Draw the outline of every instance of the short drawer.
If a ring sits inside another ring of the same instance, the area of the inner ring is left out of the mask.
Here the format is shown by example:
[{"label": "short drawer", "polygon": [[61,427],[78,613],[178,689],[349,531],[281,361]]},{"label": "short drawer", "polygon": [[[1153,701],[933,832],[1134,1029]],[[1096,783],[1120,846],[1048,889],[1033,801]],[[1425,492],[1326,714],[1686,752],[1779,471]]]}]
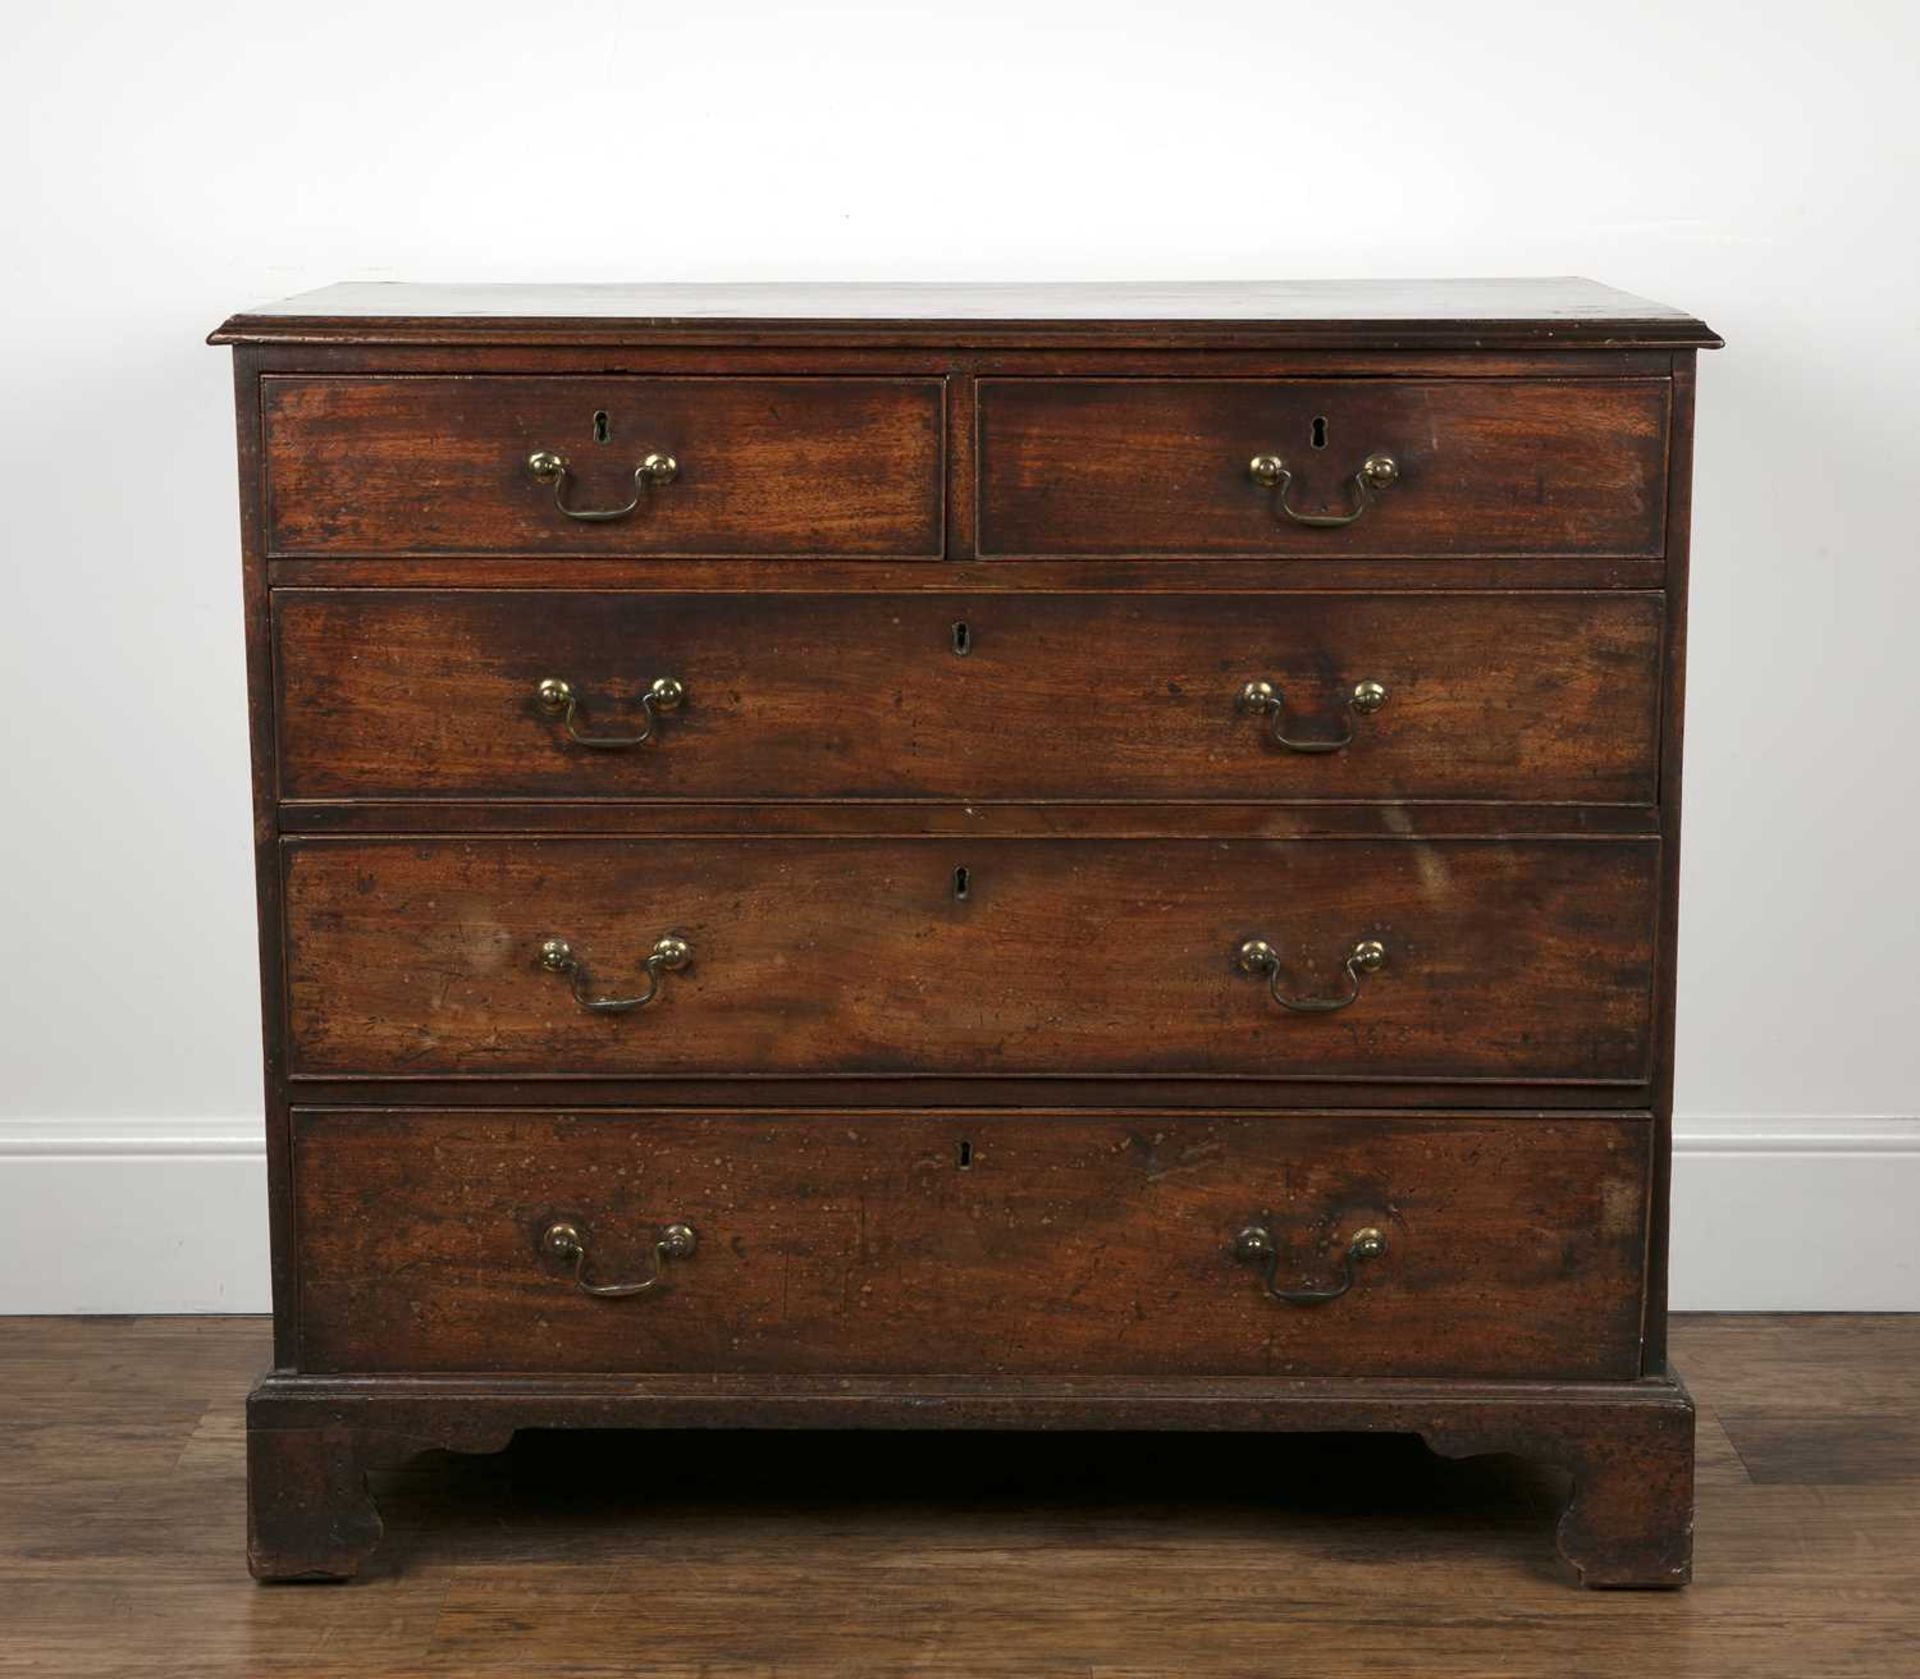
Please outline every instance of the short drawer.
[{"label": "short drawer", "polygon": [[1647,803],[1655,797],[1662,611],[1659,595],[1534,592],[1471,594],[901,595],[339,590],[280,590],[274,601],[281,795],[291,799],[977,800],[1500,800]]},{"label": "short drawer", "polygon": [[291,1071],[297,1076],[1128,1075],[1636,1083],[1648,1073],[1657,840],[1166,840],[317,838],[283,842]]},{"label": "short drawer", "polygon": [[1653,557],[1663,555],[1669,392],[1666,380],[1474,379],[980,381],[978,546],[983,554],[1173,557],[1444,557],[1554,554]]},{"label": "short drawer", "polygon": [[261,381],[269,551],[276,556],[523,554],[742,556],[861,555],[937,558],[943,547],[943,382],[936,380],[849,378],[312,377],[287,375]]},{"label": "short drawer", "polygon": [[299,1111],[293,1121],[301,1367],[310,1371],[680,1372],[1478,1376],[1626,1379],[1637,1375],[1650,1136],[1644,1119],[1579,1117],[1103,1118],[904,1114],[875,1117]]}]

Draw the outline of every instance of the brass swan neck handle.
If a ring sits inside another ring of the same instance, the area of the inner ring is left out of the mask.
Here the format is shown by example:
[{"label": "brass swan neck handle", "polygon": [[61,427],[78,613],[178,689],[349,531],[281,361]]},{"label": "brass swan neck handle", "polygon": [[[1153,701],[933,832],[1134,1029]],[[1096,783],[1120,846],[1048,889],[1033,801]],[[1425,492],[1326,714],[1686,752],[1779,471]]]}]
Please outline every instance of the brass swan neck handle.
[{"label": "brass swan neck handle", "polygon": [[1312,1306],[1326,1303],[1344,1296],[1355,1284],[1357,1266],[1387,1253],[1387,1238],[1379,1227],[1369,1226],[1356,1231],[1345,1249],[1341,1279],[1329,1287],[1287,1290],[1277,1287],[1276,1274],[1280,1258],[1279,1246],[1269,1225],[1254,1224],[1242,1229],[1235,1240],[1234,1255],[1238,1261],[1259,1267],[1264,1288],[1271,1297],[1291,1306]]},{"label": "brass swan neck handle", "polygon": [[560,718],[569,737],[579,746],[600,750],[626,750],[648,743],[656,737],[656,725],[660,714],[677,709],[686,697],[685,685],[676,677],[664,676],[654,680],[641,700],[642,725],[638,732],[630,735],[584,735],[579,728],[580,696],[572,684],[562,678],[548,677],[538,683],[535,693],[536,703],[547,713]]},{"label": "brass swan neck handle", "polygon": [[1348,747],[1355,739],[1355,718],[1375,714],[1386,702],[1389,692],[1384,685],[1371,679],[1359,681],[1347,696],[1344,708],[1346,715],[1344,732],[1336,738],[1318,739],[1291,736],[1285,731],[1286,703],[1283,693],[1272,681],[1257,679],[1244,684],[1236,698],[1240,710],[1269,715],[1268,735],[1275,743],[1293,752],[1304,754],[1329,754]]},{"label": "brass swan neck handle", "polygon": [[617,521],[634,513],[641,505],[649,490],[671,484],[679,475],[679,464],[672,455],[659,452],[647,453],[633,470],[633,497],[623,505],[611,508],[585,509],[568,505],[564,495],[571,465],[565,455],[551,450],[535,450],[525,464],[530,475],[536,482],[553,484],[555,507],[566,516],[579,522],[600,523]]},{"label": "brass swan neck handle", "polygon": [[565,938],[551,937],[541,942],[538,957],[541,969],[567,977],[575,1001],[584,1009],[594,1013],[621,1014],[644,1007],[655,999],[662,985],[662,973],[682,970],[692,961],[692,950],[688,941],[671,933],[658,939],[643,966],[647,988],[634,997],[591,996],[591,980],[586,968]]},{"label": "brass swan neck handle", "polygon": [[1391,455],[1376,453],[1368,456],[1351,477],[1355,506],[1345,514],[1309,514],[1298,511],[1290,504],[1289,495],[1294,473],[1277,454],[1257,454],[1249,464],[1249,474],[1255,483],[1274,491],[1274,499],[1279,512],[1294,523],[1313,528],[1337,528],[1352,524],[1370,509],[1378,493],[1397,481],[1400,470],[1397,462]]},{"label": "brass swan neck handle", "polygon": [[550,1225],[541,1239],[544,1249],[557,1257],[572,1261],[574,1282],[582,1292],[600,1298],[622,1298],[640,1295],[664,1286],[668,1261],[692,1258],[697,1248],[697,1234],[690,1225],[675,1220],[658,1231],[653,1246],[653,1266],[649,1275],[637,1282],[597,1283],[588,1281],[586,1272],[589,1261],[589,1239],[577,1223],[564,1218]]},{"label": "brass swan neck handle", "polygon": [[1281,992],[1282,967],[1278,953],[1270,942],[1262,938],[1249,938],[1240,944],[1234,954],[1237,966],[1250,976],[1265,976],[1273,1001],[1292,1013],[1319,1014],[1335,1012],[1351,1006],[1359,998],[1363,975],[1377,973],[1387,962],[1386,946],[1380,940],[1366,939],[1356,942],[1342,965],[1349,981],[1346,993],[1336,997],[1294,997]]}]

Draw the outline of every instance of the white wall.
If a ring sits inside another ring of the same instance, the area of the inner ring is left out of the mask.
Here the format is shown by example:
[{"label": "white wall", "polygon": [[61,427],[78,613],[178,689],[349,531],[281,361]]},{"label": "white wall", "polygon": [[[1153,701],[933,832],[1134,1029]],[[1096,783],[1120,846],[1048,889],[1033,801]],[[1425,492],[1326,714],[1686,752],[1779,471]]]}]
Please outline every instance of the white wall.
[{"label": "white wall", "polygon": [[0,1309],[254,1307],[264,1300],[244,707],[228,365],[201,337],[231,308],[338,278],[1073,278],[1582,273],[1695,310],[1730,339],[1701,376],[1682,967],[1676,1294],[1681,1305],[1920,1306],[1920,988],[1916,930],[1920,440],[1920,125],[1915,119],[1920,10],[1905,0],[1523,3],[880,4],[274,3],[54,2],[0,16],[0,493],[5,494],[0,859],[7,957],[0,963]]}]

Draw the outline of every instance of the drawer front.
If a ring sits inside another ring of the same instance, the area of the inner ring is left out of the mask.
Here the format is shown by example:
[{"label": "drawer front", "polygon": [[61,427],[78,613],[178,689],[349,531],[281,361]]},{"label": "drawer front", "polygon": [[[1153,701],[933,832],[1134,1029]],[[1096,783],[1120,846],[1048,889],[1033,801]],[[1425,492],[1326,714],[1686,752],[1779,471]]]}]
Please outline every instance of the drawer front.
[{"label": "drawer front", "polygon": [[[982,380],[979,389],[979,547],[984,555],[1037,555],[1430,557],[1577,554],[1651,558],[1663,555],[1669,391],[1665,380]],[[1362,472],[1378,456],[1392,462],[1385,484]],[[1251,467],[1256,458],[1277,463],[1260,482]]]},{"label": "drawer front", "polygon": [[[294,798],[962,799],[1487,799],[1643,803],[1654,797],[1662,609],[1657,595],[1539,593],[1456,595],[1134,595],[1013,594],[909,596],[280,590],[275,603],[283,796]],[[1248,704],[1247,684],[1266,683],[1274,699]]]},{"label": "drawer front", "polygon": [[[1648,1072],[1657,840],[1221,840],[381,839],[283,841],[291,1068],[296,1075],[1257,1075],[1262,1077],[1636,1083]],[[626,1012],[597,1012],[587,1003],[645,997]]]},{"label": "drawer front", "polygon": [[[913,1114],[858,1118],[307,1112],[295,1114],[294,1174],[302,1367],[311,1371],[974,1373],[1626,1377],[1636,1374],[1650,1136],[1645,1120],[1585,1118],[998,1118]],[[621,1297],[585,1293],[655,1279],[654,1287]]]},{"label": "drawer front", "polygon": [[[270,552],[279,556],[478,553],[782,557],[815,554],[938,557],[943,547],[943,385],[939,380],[841,379],[442,377],[371,378],[271,376],[262,381]],[[536,455],[558,457],[565,466],[537,476],[529,465]]]}]

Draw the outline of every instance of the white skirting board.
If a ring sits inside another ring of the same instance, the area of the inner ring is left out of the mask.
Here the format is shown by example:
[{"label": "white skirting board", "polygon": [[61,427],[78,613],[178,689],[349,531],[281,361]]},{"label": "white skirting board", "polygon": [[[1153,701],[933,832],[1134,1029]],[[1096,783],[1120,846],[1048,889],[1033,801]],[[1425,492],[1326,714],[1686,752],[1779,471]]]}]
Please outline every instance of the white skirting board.
[{"label": "white skirting board", "polygon": [[[0,1121],[0,1314],[264,1312],[269,1306],[264,1162],[257,1121]],[[1675,1164],[1671,1302],[1676,1310],[1911,1311],[1920,1303],[1920,1118],[1696,1119],[1679,1122]]]}]

